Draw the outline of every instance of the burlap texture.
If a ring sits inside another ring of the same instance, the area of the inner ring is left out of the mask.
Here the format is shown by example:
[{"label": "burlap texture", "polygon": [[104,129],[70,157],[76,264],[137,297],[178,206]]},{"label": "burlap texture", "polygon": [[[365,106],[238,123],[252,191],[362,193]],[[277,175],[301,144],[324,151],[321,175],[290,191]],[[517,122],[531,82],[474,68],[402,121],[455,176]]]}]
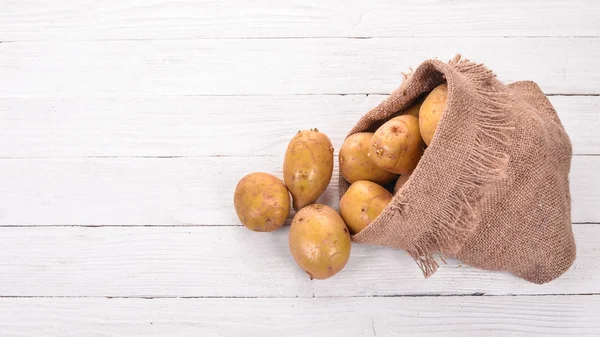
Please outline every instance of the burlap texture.
[{"label": "burlap texture", "polygon": [[[454,257],[467,264],[486,270],[506,271],[531,282],[542,284],[557,278],[571,266],[576,256],[576,247],[572,231],[569,180],[572,151],[571,143],[552,105],[534,82],[525,81],[504,85],[483,65],[464,60],[459,55],[450,61],[426,60],[384,101],[363,115],[347,135],[363,131],[375,131],[382,123],[400,114],[415,101],[443,82],[448,82],[447,104],[433,139],[410,178],[396,194],[388,207],[366,228],[352,237],[355,242],[392,247],[408,251],[428,278],[438,269],[436,258]],[[339,174],[340,199],[349,186],[348,182]]]}]

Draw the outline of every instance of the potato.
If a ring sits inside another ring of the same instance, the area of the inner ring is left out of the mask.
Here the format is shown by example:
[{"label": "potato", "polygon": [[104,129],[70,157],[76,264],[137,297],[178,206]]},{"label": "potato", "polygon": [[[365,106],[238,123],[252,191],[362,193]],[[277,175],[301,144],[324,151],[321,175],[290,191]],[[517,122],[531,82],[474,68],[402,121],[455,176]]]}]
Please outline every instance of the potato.
[{"label": "potato", "polygon": [[313,279],[327,279],[341,271],[349,260],[351,249],[351,239],[346,226],[339,214],[331,207],[321,204],[311,204],[301,209],[293,218],[289,233],[289,246],[291,254],[298,265]]},{"label": "potato", "polygon": [[375,183],[368,181],[358,181],[352,184],[340,200],[340,214],[352,234],[358,233],[366,227],[376,218],[377,218],[390,202],[393,197],[391,193],[383,187]]},{"label": "potato", "polygon": [[423,99],[419,99],[411,105],[404,113],[403,111],[403,115],[412,115],[416,117],[419,117],[420,108],[423,102]]},{"label": "potato", "polygon": [[323,194],[331,180],[333,169],[333,154],[334,150],[331,142],[327,135],[315,128],[310,130],[300,131],[290,140],[285,155],[283,166],[283,174],[285,183],[291,193],[293,202],[293,207],[297,211],[309,204],[315,203],[319,197]]},{"label": "potato", "polygon": [[397,180],[395,185],[394,188],[394,194],[398,192],[406,182],[409,179],[410,175],[401,175]]},{"label": "potato", "polygon": [[419,122],[417,117],[410,115],[401,115],[390,120],[379,127],[375,132],[370,142],[370,147],[369,156],[374,163],[381,168],[390,172],[403,175],[411,173],[419,162],[424,150],[424,144],[419,131]]},{"label": "potato", "polygon": [[430,144],[436,130],[439,121],[445,108],[447,97],[447,84],[443,83],[435,88],[428,94],[420,108],[419,115],[419,126],[421,135],[426,145]]},{"label": "potato", "polygon": [[253,172],[243,177],[237,184],[234,195],[234,206],[238,217],[245,227],[253,231],[262,232],[269,232],[281,228],[288,216],[290,211],[290,197],[287,188],[281,180],[270,174],[262,172]]},{"label": "potato", "polygon": [[396,175],[384,170],[377,166],[368,156],[369,148],[369,144],[373,134],[369,132],[360,132],[352,135],[346,138],[339,152],[339,169],[341,174],[348,182],[353,183],[360,180],[367,180],[382,185],[389,183],[398,177]]}]

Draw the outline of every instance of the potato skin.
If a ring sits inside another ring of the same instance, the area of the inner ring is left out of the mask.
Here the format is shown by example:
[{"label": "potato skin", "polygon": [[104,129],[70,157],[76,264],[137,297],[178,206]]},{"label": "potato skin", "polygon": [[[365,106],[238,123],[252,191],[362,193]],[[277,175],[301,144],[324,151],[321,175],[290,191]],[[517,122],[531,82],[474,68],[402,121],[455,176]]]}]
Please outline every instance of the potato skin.
[{"label": "potato skin", "polygon": [[286,187],[282,181],[276,177],[270,174],[262,172],[254,172],[246,175],[237,184],[234,195],[234,206],[238,217],[245,227],[253,231],[262,232],[270,232],[281,228],[288,216],[290,211],[290,196]]},{"label": "potato skin", "polygon": [[398,192],[410,177],[410,175],[401,175],[397,180],[394,187],[394,194]]},{"label": "potato skin", "polygon": [[286,150],[283,166],[283,174],[285,183],[292,196],[293,206],[296,211],[308,205],[316,202],[326,189],[331,179],[333,171],[333,155],[334,149],[328,136],[316,129],[312,129],[298,132],[290,141]]},{"label": "potato skin", "polygon": [[424,144],[419,131],[419,122],[417,117],[410,115],[402,115],[389,120],[378,128],[371,139],[370,146],[369,156],[374,163],[381,168],[390,172],[403,175],[411,173],[417,165],[424,151]]},{"label": "potato skin", "polygon": [[428,94],[420,108],[419,115],[419,127],[422,138],[427,146],[430,144],[445,107],[447,98],[447,84],[443,83],[435,88]]},{"label": "potato skin", "polygon": [[298,211],[292,221],[289,233],[289,246],[291,254],[298,265],[313,279],[326,279],[332,277],[344,268],[350,256],[351,248],[351,239],[347,227],[338,213],[331,207],[321,204],[311,204]]},{"label": "potato skin", "polygon": [[361,132],[353,134],[346,138],[340,149],[338,158],[339,162],[339,168],[342,175],[348,182],[353,183],[360,180],[366,180],[374,182],[381,185],[387,184],[396,179],[397,175],[382,169],[376,165],[368,156],[369,150],[369,146],[373,133],[369,132]]},{"label": "potato skin", "polygon": [[368,181],[358,181],[352,184],[340,200],[340,214],[352,234],[357,234],[370,224],[374,219],[378,217],[381,213],[391,201],[393,197],[391,193],[383,187],[375,183]]},{"label": "potato skin", "polygon": [[421,98],[412,104],[403,114],[404,115],[412,115],[416,117],[419,117],[420,108],[423,102],[423,99]]}]

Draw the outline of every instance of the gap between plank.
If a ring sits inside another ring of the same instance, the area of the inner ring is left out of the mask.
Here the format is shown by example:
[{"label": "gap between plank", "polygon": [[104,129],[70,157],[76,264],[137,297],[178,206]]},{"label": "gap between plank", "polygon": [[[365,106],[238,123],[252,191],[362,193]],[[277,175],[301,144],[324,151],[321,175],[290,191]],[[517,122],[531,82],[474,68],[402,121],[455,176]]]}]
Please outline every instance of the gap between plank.
[{"label": "gap between plank", "polygon": [[5,299],[38,299],[49,298],[72,299],[136,299],[156,300],[165,299],[327,299],[350,298],[404,298],[427,297],[536,297],[559,296],[600,296],[600,293],[560,293],[522,294],[487,294],[478,292],[473,293],[459,294],[417,294],[379,295],[365,296],[357,295],[323,296],[302,297],[296,296],[205,296],[67,296],[0,296],[0,300]]},{"label": "gap between plank", "polygon": [[358,35],[356,36],[274,36],[226,37],[189,37],[167,38],[109,38],[87,39],[42,39],[20,40],[6,40],[0,41],[0,43],[20,43],[53,42],[73,42],[77,43],[84,42],[100,42],[131,41],[135,42],[152,41],[182,41],[205,40],[291,40],[300,39],[304,40],[313,39],[334,39],[338,40],[353,39],[381,39],[424,38],[428,39],[445,38],[461,39],[486,38],[537,39],[592,39],[599,38],[600,35],[526,35],[522,36],[518,35],[483,35],[479,36],[447,35],[372,35],[368,36]]}]

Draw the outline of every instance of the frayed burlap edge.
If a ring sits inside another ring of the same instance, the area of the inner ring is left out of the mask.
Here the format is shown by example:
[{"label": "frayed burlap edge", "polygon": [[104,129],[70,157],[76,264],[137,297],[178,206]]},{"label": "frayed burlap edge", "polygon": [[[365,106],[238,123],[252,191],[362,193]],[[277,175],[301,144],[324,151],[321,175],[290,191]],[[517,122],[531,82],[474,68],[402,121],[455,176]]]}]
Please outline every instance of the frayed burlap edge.
[{"label": "frayed burlap edge", "polygon": [[[427,279],[440,267],[434,256],[438,255],[445,263],[445,257],[456,255],[479,224],[479,205],[485,193],[485,187],[505,177],[509,159],[507,153],[497,149],[510,146],[510,130],[514,129],[514,124],[508,114],[510,101],[507,90],[497,90],[497,85],[490,85],[490,81],[495,81],[495,74],[484,66],[463,58],[458,54],[447,63],[436,60],[428,60],[423,63],[429,63],[446,77],[448,84],[448,98],[452,95],[453,85],[451,72],[457,72],[463,75],[472,83],[479,101],[485,103],[478,106],[475,112],[474,144],[466,147],[470,152],[467,158],[452,174],[458,175],[457,182],[452,188],[449,196],[441,207],[436,219],[422,235],[405,249],[415,261]],[[399,96],[405,94],[404,88],[409,85],[414,72],[404,73],[405,80],[399,88],[372,110],[388,109]],[[384,212],[403,212],[403,209],[409,202],[400,189]],[[347,182],[340,187],[340,198],[347,188]],[[443,144],[435,144],[435,135],[430,146],[443,146]],[[440,123],[443,121],[448,109],[444,109]],[[353,129],[348,136],[360,130]],[[353,239],[360,238],[360,232]],[[370,226],[379,220],[375,219]],[[411,177],[405,186],[409,185]]]},{"label": "frayed burlap edge", "polygon": [[441,253],[443,261],[445,255],[454,255],[458,253],[464,243],[477,227],[479,222],[478,205],[484,195],[484,187],[504,178],[509,159],[506,153],[498,152],[492,144],[497,143],[508,147],[510,140],[506,131],[514,128],[509,115],[505,113],[508,109],[507,105],[509,101],[506,92],[485,90],[489,81],[496,76],[483,65],[474,63],[458,55],[448,63],[454,69],[468,77],[473,83],[477,93],[487,104],[479,106],[475,115],[476,121],[474,145],[468,158],[454,174],[458,174],[458,180],[437,219],[432,225],[429,235],[423,237],[409,250],[409,254],[414,258],[426,277],[430,276],[440,267],[433,257],[434,253]]}]

